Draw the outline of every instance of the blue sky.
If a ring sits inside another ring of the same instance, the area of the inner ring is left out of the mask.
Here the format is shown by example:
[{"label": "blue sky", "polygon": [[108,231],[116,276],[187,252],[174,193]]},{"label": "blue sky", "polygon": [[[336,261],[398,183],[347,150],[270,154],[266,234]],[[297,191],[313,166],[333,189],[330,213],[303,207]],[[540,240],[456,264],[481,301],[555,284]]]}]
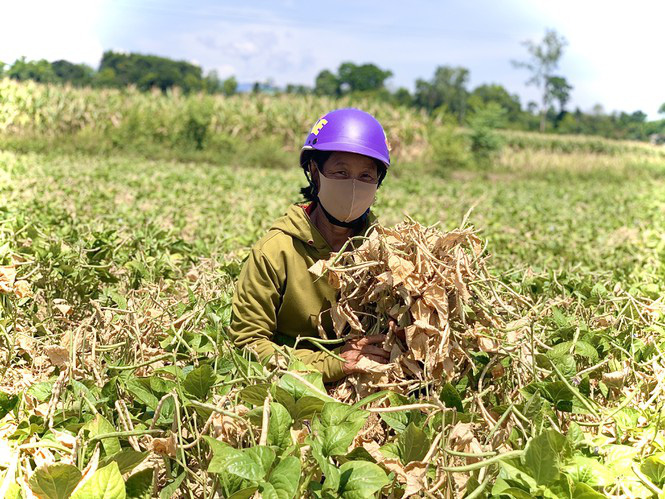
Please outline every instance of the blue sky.
[{"label": "blue sky", "polygon": [[525,86],[526,72],[511,67],[510,60],[525,58],[524,39],[540,40],[546,28],[554,28],[569,41],[559,71],[574,87],[571,104],[587,110],[599,102],[606,111],[640,109],[657,119],[657,109],[665,100],[665,66],[662,62],[664,2],[643,0],[624,2],[608,0],[501,0],[434,1],[430,0],[385,1],[343,1],[265,0],[237,2],[204,0],[183,1],[167,0],[22,0],[3,6],[3,18],[0,22],[0,60],[10,62],[22,54],[30,58],[65,59],[97,65],[104,49],[157,54],[198,63],[206,70],[216,69],[222,77],[233,75],[242,83],[271,78],[276,84],[297,83],[312,84],[317,73],[324,68],[335,69],[341,61],[372,62],[395,73],[388,85],[413,89],[416,78],[430,78],[438,64],[461,65],[471,69],[470,87],[495,81],[521,96],[523,103],[538,98],[535,90]]}]

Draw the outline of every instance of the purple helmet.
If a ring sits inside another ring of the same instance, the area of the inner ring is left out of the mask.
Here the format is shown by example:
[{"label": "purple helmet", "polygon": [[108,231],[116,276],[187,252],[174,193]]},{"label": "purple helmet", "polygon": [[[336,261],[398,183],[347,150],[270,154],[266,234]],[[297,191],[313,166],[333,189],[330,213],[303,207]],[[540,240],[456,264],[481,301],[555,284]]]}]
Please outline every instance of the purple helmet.
[{"label": "purple helmet", "polygon": [[388,142],[384,131],[381,125],[370,113],[354,108],[345,108],[331,111],[321,117],[316,123],[310,132],[301,150],[300,161],[302,167],[309,161],[308,151],[316,150],[323,151],[340,151],[361,154],[381,161],[388,168],[390,164]]}]

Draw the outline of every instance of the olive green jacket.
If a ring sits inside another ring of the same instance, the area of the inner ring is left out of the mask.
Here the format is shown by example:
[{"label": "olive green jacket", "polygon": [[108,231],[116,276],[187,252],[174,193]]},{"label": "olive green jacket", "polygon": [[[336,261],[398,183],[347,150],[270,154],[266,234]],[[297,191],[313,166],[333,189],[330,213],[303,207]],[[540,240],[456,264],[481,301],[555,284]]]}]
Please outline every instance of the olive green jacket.
[{"label": "olive green jacket", "polygon": [[[320,337],[318,330],[318,319],[321,312],[322,326],[330,336],[334,338],[330,315],[327,311],[336,298],[336,291],[329,284],[325,277],[318,279],[307,270],[320,259],[329,259],[332,248],[313,224],[301,205],[291,205],[283,217],[279,218],[262,238],[253,246],[237,282],[232,304],[231,336],[237,348],[251,348],[261,361],[275,353],[274,344],[292,347],[296,337]],[[300,340],[297,349],[292,351],[300,360],[322,372],[324,382],[336,381],[344,377],[341,361],[318,349],[309,342]],[[364,232],[376,220],[370,212]],[[339,354],[339,348],[331,351]]]}]

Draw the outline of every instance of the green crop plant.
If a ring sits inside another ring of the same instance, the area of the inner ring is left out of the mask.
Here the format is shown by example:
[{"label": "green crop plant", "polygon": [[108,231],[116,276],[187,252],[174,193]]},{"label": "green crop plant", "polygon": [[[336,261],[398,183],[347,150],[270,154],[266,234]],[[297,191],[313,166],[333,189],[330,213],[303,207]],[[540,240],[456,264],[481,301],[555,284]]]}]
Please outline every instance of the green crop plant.
[{"label": "green crop plant", "polygon": [[[381,188],[373,209],[386,227],[402,221],[405,213],[421,223],[451,229],[465,219],[479,229],[490,256],[491,280],[526,297],[532,305],[519,353],[468,352],[475,366],[431,395],[422,387],[400,396],[387,390],[353,405],[334,401],[318,375],[293,361],[279,366],[263,365],[231,344],[227,336],[233,287],[250,247],[295,200],[305,180],[297,165],[297,145],[316,114],[341,102],[289,96],[214,97],[187,140],[188,108],[199,96],[141,94],[132,90],[94,91],[0,81],[0,175],[0,487],[5,497],[253,497],[401,497],[408,491],[416,496],[531,497],[658,497],[665,487],[664,383],[665,319],[665,159],[658,148],[629,143],[500,132],[508,144],[488,170],[450,168],[443,177],[427,163],[430,133],[438,124],[412,110],[369,107],[384,119],[399,160]],[[257,139],[267,145],[255,155],[217,156],[217,162],[195,160],[197,136],[203,148],[235,151]],[[114,148],[113,140],[170,148],[182,154],[166,159]],[[526,384],[511,375],[506,362],[523,362],[535,380]],[[83,133],[91,145],[98,136],[101,154],[78,151]],[[472,432],[479,419],[494,421],[494,430],[478,437]],[[514,394],[507,405],[496,400],[495,386]],[[279,169],[265,159],[281,144]],[[49,151],[36,145],[51,139],[63,142]],[[470,411],[480,402],[487,412]],[[464,446],[475,438],[480,448]]]}]

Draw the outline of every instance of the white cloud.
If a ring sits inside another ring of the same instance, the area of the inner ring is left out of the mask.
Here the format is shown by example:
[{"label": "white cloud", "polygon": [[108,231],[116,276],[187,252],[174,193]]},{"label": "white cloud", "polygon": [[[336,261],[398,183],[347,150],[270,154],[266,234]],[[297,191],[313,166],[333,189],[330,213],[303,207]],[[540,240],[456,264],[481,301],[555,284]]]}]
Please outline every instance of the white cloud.
[{"label": "white cloud", "polygon": [[221,64],[221,65],[215,68],[217,72],[219,77],[225,79],[231,76],[233,76],[237,74],[237,70],[236,69],[233,65],[227,64]]},{"label": "white cloud", "polygon": [[11,63],[17,58],[24,56],[29,59],[39,59],[44,58],[48,60],[65,59],[75,62],[85,62],[95,67],[99,64],[103,51],[103,47],[97,34],[104,2],[103,0],[71,0],[67,1],[37,0],[5,1],[2,6],[2,19],[0,23],[0,61]]},{"label": "white cloud", "polygon": [[222,66],[233,70],[235,76],[242,82],[262,81],[271,76],[276,84],[297,83],[312,84],[316,75],[323,68],[337,68],[341,54],[354,54],[354,39],[313,27],[295,27],[280,25],[276,19],[274,25],[255,23],[232,24],[220,21],[211,27],[183,35],[183,45],[188,52],[195,53],[205,68],[216,68],[222,76]]},{"label": "white cloud", "polygon": [[657,108],[665,99],[665,70],[663,64],[662,22],[665,17],[665,3],[649,0],[635,0],[628,2],[597,0],[560,0],[552,2],[542,0],[536,3],[542,15],[548,22],[548,27],[554,27],[570,42],[562,60],[561,72],[574,84],[573,102],[588,110],[596,103],[602,103],[607,111],[620,110],[631,112],[640,108],[653,119],[657,118]]}]

